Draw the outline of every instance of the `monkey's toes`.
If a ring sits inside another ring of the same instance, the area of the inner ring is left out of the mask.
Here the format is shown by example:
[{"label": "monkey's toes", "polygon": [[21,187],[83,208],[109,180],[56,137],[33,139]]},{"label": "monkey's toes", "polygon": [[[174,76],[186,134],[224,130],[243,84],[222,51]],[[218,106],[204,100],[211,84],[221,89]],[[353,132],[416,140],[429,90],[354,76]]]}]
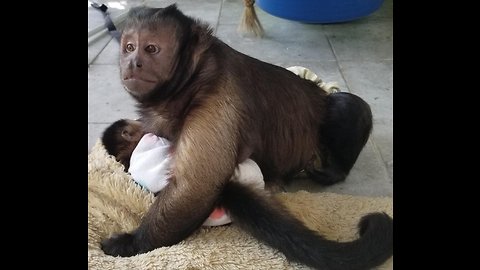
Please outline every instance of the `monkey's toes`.
[{"label": "monkey's toes", "polygon": [[133,242],[134,236],[128,233],[118,234],[106,239],[101,242],[101,248],[104,252],[104,253],[108,255],[115,256],[129,257],[137,254],[138,252],[135,247]]}]

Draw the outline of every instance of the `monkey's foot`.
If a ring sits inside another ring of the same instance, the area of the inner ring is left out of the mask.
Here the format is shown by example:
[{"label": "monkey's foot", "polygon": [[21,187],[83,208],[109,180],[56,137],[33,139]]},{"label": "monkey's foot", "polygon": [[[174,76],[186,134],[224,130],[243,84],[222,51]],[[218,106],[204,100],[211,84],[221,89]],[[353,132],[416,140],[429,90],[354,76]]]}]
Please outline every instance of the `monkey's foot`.
[{"label": "monkey's foot", "polygon": [[274,194],[284,192],[286,191],[282,184],[277,181],[270,181],[265,183],[265,190],[266,190],[272,194]]},{"label": "monkey's foot", "polygon": [[101,249],[108,255],[116,256],[129,257],[140,253],[138,249],[134,244],[134,235],[128,233],[119,234],[115,235],[110,238],[106,239],[101,242]]}]

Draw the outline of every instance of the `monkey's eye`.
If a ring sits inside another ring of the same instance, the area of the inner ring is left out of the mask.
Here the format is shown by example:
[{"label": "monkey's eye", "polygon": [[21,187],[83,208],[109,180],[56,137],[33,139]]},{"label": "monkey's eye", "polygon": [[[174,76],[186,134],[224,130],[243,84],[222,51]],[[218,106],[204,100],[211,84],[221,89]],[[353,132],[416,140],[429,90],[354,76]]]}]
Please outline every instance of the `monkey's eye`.
[{"label": "monkey's eye", "polygon": [[148,45],[145,49],[146,52],[152,54],[154,54],[158,52],[159,50],[159,48],[153,45]]},{"label": "monkey's eye", "polygon": [[136,49],[135,48],[132,44],[129,44],[131,43],[127,44],[125,48],[126,52],[132,52]]}]

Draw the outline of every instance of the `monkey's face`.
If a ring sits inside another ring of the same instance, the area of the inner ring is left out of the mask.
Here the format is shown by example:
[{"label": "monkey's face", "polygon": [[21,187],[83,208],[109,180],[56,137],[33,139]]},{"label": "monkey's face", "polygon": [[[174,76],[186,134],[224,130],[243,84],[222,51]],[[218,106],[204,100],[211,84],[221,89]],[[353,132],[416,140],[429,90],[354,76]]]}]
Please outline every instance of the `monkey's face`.
[{"label": "monkey's face", "polygon": [[155,87],[162,84],[171,77],[174,64],[176,43],[175,32],[171,27],[166,26],[156,31],[148,28],[138,29],[127,29],[123,32],[121,42],[120,65],[121,76],[122,82],[128,92],[134,96],[139,98],[152,92]]}]

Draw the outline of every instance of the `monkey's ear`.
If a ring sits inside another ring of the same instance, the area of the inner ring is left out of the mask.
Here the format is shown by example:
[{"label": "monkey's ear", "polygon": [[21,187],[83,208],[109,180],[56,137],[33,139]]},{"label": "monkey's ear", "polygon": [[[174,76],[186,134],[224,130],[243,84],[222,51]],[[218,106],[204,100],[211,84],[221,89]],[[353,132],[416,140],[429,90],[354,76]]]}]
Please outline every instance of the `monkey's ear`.
[{"label": "monkey's ear", "polygon": [[213,30],[207,25],[204,25],[197,22],[191,25],[191,32],[188,45],[186,46],[190,47],[191,54],[190,56],[191,62],[186,71],[189,75],[193,74],[195,71],[203,53],[211,46],[212,38],[212,34]]},{"label": "monkey's ear", "polygon": [[128,131],[130,130],[125,129],[123,130],[122,130],[121,134],[122,138],[123,138],[128,141],[132,141],[132,136],[130,132]]},{"label": "monkey's ear", "polygon": [[168,14],[172,14],[180,12],[181,14],[181,11],[177,8],[177,4],[175,3],[173,4],[172,4],[164,8],[163,7],[162,13],[166,15]]},{"label": "monkey's ear", "polygon": [[206,50],[210,47],[212,41],[213,29],[207,25],[198,22],[193,24],[192,23],[191,30],[191,39],[190,37],[191,44],[194,49],[194,55],[200,55]]}]

